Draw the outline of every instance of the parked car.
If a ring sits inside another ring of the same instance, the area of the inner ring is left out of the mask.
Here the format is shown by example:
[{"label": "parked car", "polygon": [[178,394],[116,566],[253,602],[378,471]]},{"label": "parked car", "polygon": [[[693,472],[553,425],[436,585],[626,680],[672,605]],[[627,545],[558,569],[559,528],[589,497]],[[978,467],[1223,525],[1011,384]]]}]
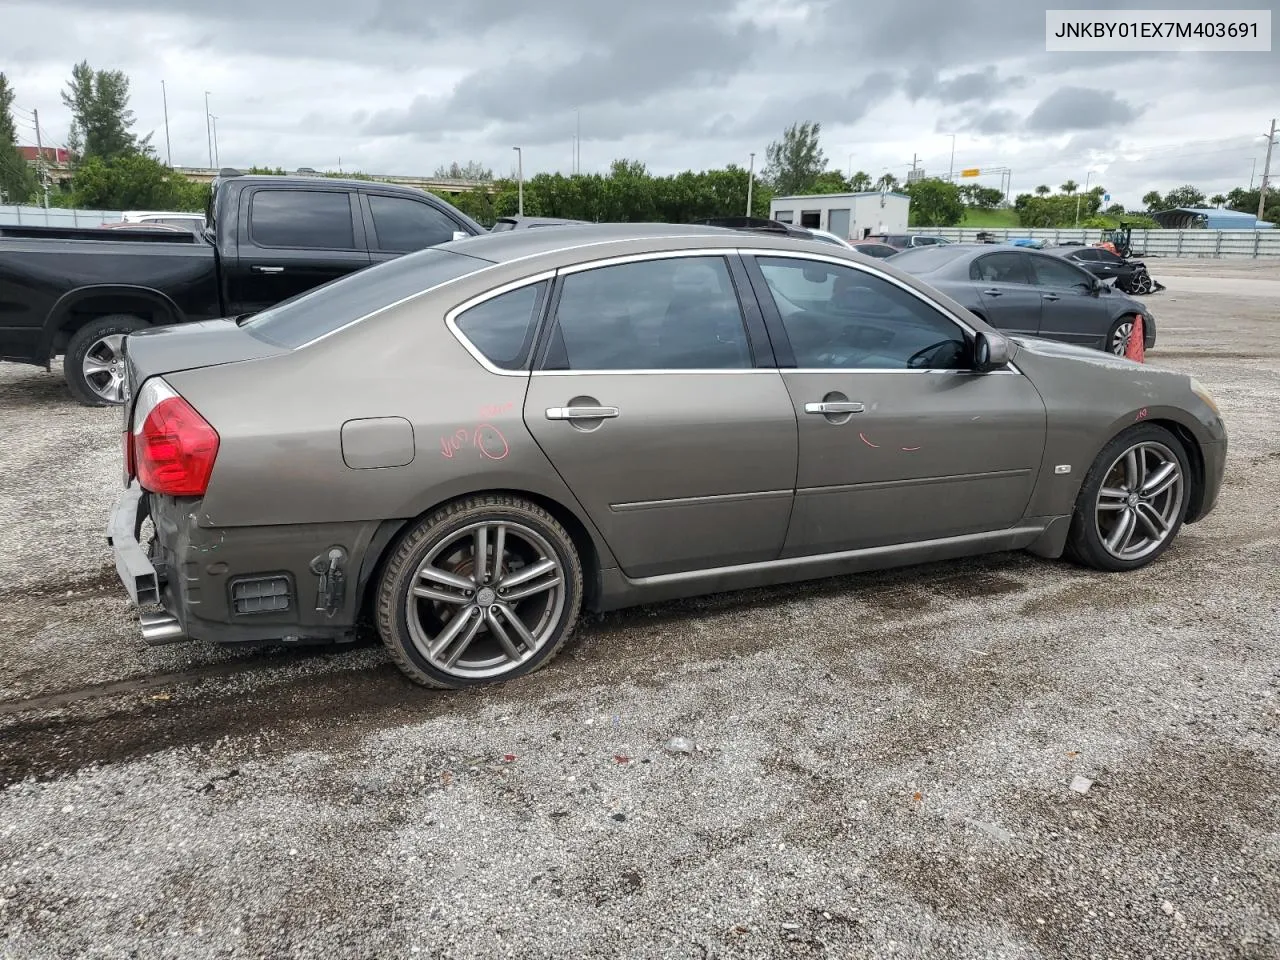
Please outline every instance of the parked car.
[{"label": "parked car", "polygon": [[1107,286],[1072,261],[1039,251],[981,244],[953,245],[904,251],[891,260],[894,266],[915,276],[948,295],[993,326],[1014,335],[1034,336],[1124,354],[1136,315],[1142,314],[1145,349],[1151,349],[1156,343],[1156,323],[1147,306]]},{"label": "parked car", "polygon": [[206,225],[206,217],[204,213],[181,212],[134,211],[126,211],[122,214],[121,222],[139,224],[158,224],[182,228],[198,232],[203,231]]},{"label": "parked car", "polygon": [[852,249],[852,245],[847,241],[833,233],[815,228],[802,228],[806,229],[813,239],[849,249]]},{"label": "parked car", "polygon": [[836,234],[815,228],[802,227],[776,220],[741,216],[712,218],[694,221],[696,225],[713,226],[751,232],[762,232],[804,240],[812,240],[848,249],[852,246]]},{"label": "parked car", "polygon": [[524,229],[554,226],[576,225],[588,223],[588,221],[548,217],[511,216],[498,218],[490,231],[495,233],[518,229]]},{"label": "parked car", "polygon": [[893,247],[898,250],[904,250],[909,248],[950,244],[952,242],[941,237],[917,234],[882,234],[868,236],[867,240],[884,244]]},{"label": "parked car", "polygon": [[873,257],[879,259],[885,259],[894,255],[900,252],[898,248],[886,244],[875,242],[862,241],[852,244],[852,249],[864,255]]},{"label": "parked car", "polygon": [[424,247],[486,231],[462,212],[423,191],[377,182],[321,178],[242,176],[230,171],[214,181],[207,218],[210,231],[158,230],[152,222],[114,228],[0,227],[0,359],[46,366],[62,353],[64,374],[73,397],[88,406],[120,403],[124,363],[120,351],[124,336],[151,327],[257,312],[343,275]]},{"label": "parked car", "polygon": [[1163,285],[1159,285],[1152,279],[1144,262],[1121,257],[1107,249],[1081,244],[1046,248],[1045,252],[1057,255],[1070,260],[1104,281],[1111,281],[1120,292],[1139,295],[1149,294],[1158,287],[1163,290]]},{"label": "parked car", "polygon": [[[236,643],[348,639],[367,611],[396,663],[419,684],[453,688],[514,677],[545,665],[562,646],[582,607],[594,610],[996,551],[1025,549],[1115,572],[1141,568],[1160,556],[1180,530],[1213,508],[1222,480],[1227,434],[1211,397],[1189,376],[1058,343],[1010,340],[952,299],[885,262],[782,236],[660,224],[507,232],[453,242],[362,271],[250,318],[154,329],[127,337],[126,484],[108,527],[118,570],[152,644],[191,638]],[[157,531],[149,550],[137,538],[146,516]]]}]

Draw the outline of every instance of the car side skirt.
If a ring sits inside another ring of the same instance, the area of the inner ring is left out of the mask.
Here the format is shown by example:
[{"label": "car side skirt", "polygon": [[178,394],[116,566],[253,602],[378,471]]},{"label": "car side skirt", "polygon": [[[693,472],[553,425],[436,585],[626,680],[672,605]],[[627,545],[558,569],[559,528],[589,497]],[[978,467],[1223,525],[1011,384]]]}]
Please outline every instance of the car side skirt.
[{"label": "car side skirt", "polygon": [[598,610],[607,610],[721,592],[761,587],[933,562],[989,553],[1030,549],[1039,555],[1051,557],[1061,555],[1070,517],[1026,519],[1015,527],[989,532],[885,546],[637,578],[629,578],[617,568],[602,570],[602,590]]}]

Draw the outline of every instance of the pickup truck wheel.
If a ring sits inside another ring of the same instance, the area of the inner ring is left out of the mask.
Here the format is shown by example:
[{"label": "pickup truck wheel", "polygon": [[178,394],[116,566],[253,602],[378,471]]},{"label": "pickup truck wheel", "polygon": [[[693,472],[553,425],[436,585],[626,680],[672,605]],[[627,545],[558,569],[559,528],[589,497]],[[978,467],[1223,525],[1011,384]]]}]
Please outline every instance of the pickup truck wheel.
[{"label": "pickup truck wheel", "polygon": [[64,353],[64,377],[73,396],[80,404],[91,406],[106,406],[122,404],[123,400],[125,370],[122,346],[126,335],[149,327],[147,322],[135,316],[119,314],[96,318],[82,327],[71,338]]}]

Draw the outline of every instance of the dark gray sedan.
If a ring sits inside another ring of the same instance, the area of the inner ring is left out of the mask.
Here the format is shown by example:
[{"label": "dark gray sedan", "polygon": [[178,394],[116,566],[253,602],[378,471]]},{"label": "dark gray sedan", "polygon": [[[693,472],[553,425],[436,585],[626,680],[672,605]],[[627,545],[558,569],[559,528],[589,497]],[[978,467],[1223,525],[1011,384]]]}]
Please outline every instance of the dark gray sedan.
[{"label": "dark gray sedan", "polygon": [[915,276],[954,299],[993,326],[1011,334],[1033,336],[1124,354],[1136,315],[1143,315],[1144,345],[1149,350],[1156,343],[1156,324],[1147,306],[1115,290],[1074,263],[1052,254],[1021,248],[997,247],[987,244],[959,244],[905,250],[892,259],[893,266]]},{"label": "dark gray sedan", "polygon": [[[1020,548],[1117,572],[1146,566],[1214,505],[1223,477],[1227,435],[1212,398],[1190,377],[1061,343],[1009,340],[955,301],[891,266],[825,243],[706,227],[615,225],[505,232],[449,243],[363,270],[250,318],[158,328],[126,339],[125,488],[109,523],[117,567],[152,643],[194,638],[234,643],[349,640],[363,616],[374,621],[392,657],[416,682],[450,688],[517,676],[545,664],[562,645],[583,608],[592,610]],[[146,516],[156,532],[149,550],[138,539]]]}]

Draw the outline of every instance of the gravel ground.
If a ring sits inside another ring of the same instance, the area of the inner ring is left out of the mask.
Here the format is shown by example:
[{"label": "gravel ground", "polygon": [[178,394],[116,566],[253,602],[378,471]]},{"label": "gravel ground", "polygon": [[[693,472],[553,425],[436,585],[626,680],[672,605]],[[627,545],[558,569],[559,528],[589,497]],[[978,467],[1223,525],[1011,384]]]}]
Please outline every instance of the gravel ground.
[{"label": "gravel ground", "polygon": [[[5,364],[0,371],[0,858],[0,955],[6,957],[731,957],[1280,957],[1280,450],[1275,409],[1280,396],[1280,263],[1158,260],[1152,269],[1170,289],[1150,299],[1161,337],[1150,362],[1192,371],[1219,396],[1232,436],[1220,506],[1148,570],[1116,578],[1018,554],[660,605],[589,620],[548,670],[505,687],[445,695],[412,687],[370,641],[343,652],[236,653],[198,644],[151,649],[140,643],[102,537],[107,509],[119,489],[117,413],[74,406],[56,374]],[[667,750],[672,737],[688,738],[692,753]]]}]

